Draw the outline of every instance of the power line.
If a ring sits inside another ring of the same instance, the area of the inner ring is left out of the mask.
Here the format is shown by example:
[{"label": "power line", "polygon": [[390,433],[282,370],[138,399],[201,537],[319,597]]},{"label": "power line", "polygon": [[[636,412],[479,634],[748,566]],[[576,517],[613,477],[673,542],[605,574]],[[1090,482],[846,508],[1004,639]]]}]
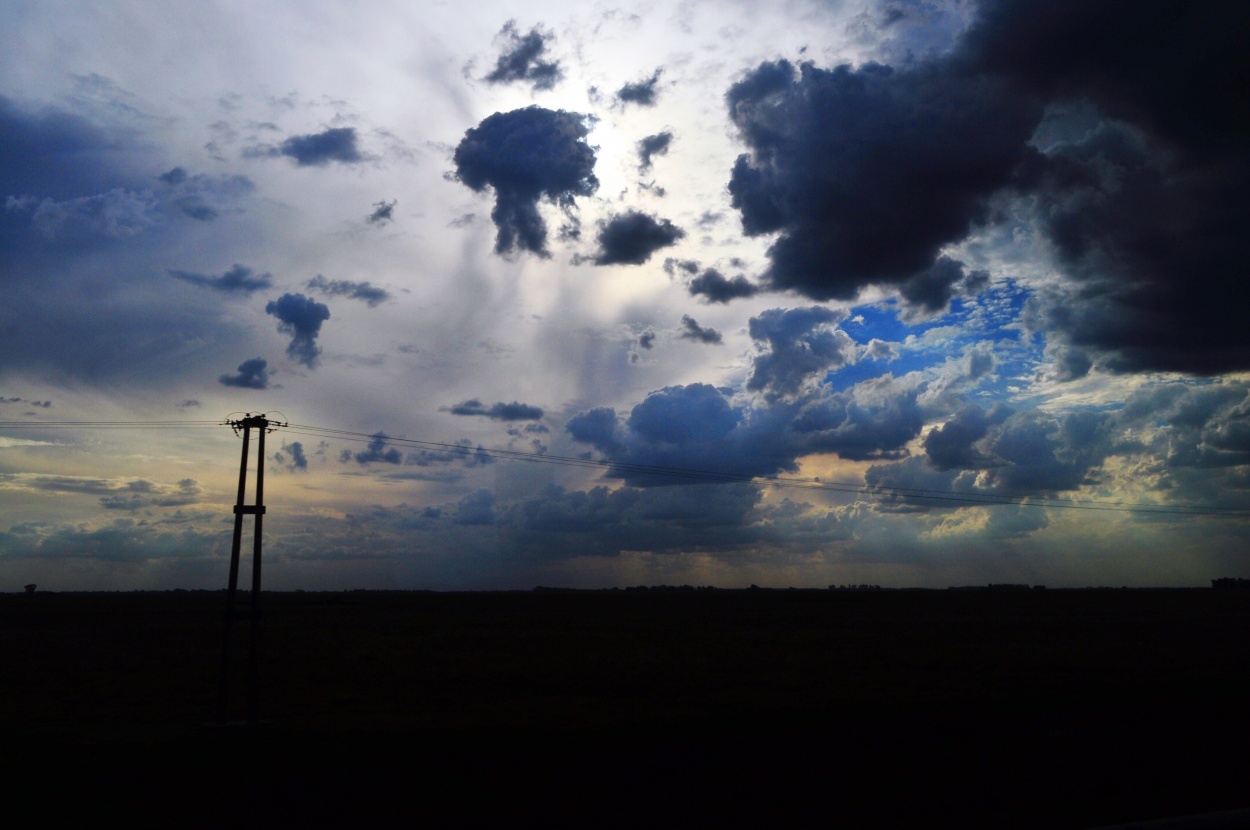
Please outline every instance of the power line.
[{"label": "power line", "polygon": [[[432,441],[301,424],[274,424],[290,434],[363,443],[377,442],[435,452],[583,468],[609,472],[620,477],[651,476],[709,483],[754,483],[769,487],[816,490],[852,494],[880,500],[895,499],[906,503],[941,502],[988,506],[1005,505],[1127,513],[1245,518],[1250,514],[1246,508],[1203,506],[1167,506],[1148,503],[1048,497],[1033,494],[1011,495],[901,487],[886,487],[822,481],[818,479],[677,467],[495,448]],[[222,420],[182,419],[157,421],[88,420],[76,421],[0,421],[0,429],[193,429],[216,428],[230,423]]]},{"label": "power line", "polygon": [[1008,505],[1158,514],[1241,517],[1247,515],[1247,509],[1212,507],[1170,507],[1145,503],[1118,502],[1044,497],[1029,494],[1018,496],[898,487],[878,487],[781,476],[768,476],[591,459],[514,450],[489,449],[437,442],[290,423],[286,431],[312,437],[330,437],[364,443],[377,442],[464,455],[484,455],[495,458],[605,470],[616,473],[692,479],[715,483],[740,483],[753,482],[773,487],[822,490],[863,495],[879,499],[884,497],[988,505]]},{"label": "power line", "polygon": [[0,421],[0,429],[19,429],[23,428],[34,429],[71,429],[75,428],[90,429],[171,429],[219,427],[223,423],[218,420],[169,420],[162,421]]}]

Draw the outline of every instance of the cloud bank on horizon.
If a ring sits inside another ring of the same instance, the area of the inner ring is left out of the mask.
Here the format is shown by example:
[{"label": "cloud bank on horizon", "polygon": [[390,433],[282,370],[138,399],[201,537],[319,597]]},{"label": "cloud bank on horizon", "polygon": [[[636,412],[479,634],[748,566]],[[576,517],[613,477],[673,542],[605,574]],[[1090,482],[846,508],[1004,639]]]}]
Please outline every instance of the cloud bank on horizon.
[{"label": "cloud bank on horizon", "polygon": [[[0,34],[0,274],[7,296],[1,314],[0,577],[54,588],[217,586],[237,448],[229,432],[41,430],[51,421],[161,421],[195,412],[268,411],[353,434],[291,434],[270,451],[268,545],[274,587],[515,587],[679,582],[722,585],[1197,584],[1250,569],[1250,344],[1237,298],[1250,263],[1241,228],[1250,212],[1249,9],[1237,2],[847,0],[751,10],[735,2],[601,12],[559,2],[524,20],[488,3],[468,13],[375,1],[349,21],[335,4],[279,5],[271,15],[174,4],[157,12],[126,3],[111,17],[83,2],[72,15],[31,6],[5,12]],[[125,50],[112,35],[121,24],[150,51]],[[528,453],[535,460],[498,462],[489,449]],[[1157,512],[1064,509],[1117,503]],[[302,35],[273,38],[295,16]]]}]

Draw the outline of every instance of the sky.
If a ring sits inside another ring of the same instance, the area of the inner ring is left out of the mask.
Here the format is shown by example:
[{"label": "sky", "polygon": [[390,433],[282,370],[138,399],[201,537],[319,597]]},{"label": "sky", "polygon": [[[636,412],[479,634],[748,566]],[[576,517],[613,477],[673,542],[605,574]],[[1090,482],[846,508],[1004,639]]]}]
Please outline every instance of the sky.
[{"label": "sky", "polygon": [[327,2],[12,2],[0,12],[0,590],[116,590],[224,587],[242,442],[224,421],[260,412],[283,424],[265,443],[265,587],[279,590],[600,588],[643,584],[931,587],[988,584],[1195,586],[1250,571],[1250,339],[1244,326],[1250,179],[1250,9],[1243,2],[880,0],[569,3]]}]

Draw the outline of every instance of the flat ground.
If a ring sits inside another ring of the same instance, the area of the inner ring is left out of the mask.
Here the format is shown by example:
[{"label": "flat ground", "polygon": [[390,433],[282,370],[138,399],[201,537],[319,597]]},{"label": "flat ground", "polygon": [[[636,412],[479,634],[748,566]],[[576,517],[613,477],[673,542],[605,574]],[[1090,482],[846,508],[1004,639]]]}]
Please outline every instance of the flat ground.
[{"label": "flat ground", "polygon": [[[1250,593],[1203,590],[858,592],[800,591],[263,594],[259,633],[259,727],[213,727],[223,641],[225,593],[41,594],[0,596],[0,752],[12,792],[51,784],[75,795],[46,805],[53,811],[147,813],[182,825],[340,823],[405,816],[425,821],[457,809],[462,823],[703,825],[729,817],[759,825],[1085,827],[1250,806]],[[248,626],[235,624],[229,717],[246,719]]]}]

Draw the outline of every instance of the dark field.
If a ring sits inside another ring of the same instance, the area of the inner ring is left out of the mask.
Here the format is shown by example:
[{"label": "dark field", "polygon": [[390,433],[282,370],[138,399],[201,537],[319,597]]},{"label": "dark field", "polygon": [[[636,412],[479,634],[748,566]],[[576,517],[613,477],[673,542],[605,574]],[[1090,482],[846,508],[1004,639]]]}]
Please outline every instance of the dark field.
[{"label": "dark field", "polygon": [[[60,791],[43,812],[142,814],[177,825],[374,823],[397,816],[444,826],[504,824],[703,826],[729,819],[750,825],[1026,827],[1085,827],[1250,806],[1250,592],[1199,590],[860,592],[805,591],[264,594],[260,634],[260,726],[212,727],[222,644],[224,593],[0,595],[0,731],[5,781],[12,793]],[[236,623],[231,717],[246,713],[246,622]]]}]

